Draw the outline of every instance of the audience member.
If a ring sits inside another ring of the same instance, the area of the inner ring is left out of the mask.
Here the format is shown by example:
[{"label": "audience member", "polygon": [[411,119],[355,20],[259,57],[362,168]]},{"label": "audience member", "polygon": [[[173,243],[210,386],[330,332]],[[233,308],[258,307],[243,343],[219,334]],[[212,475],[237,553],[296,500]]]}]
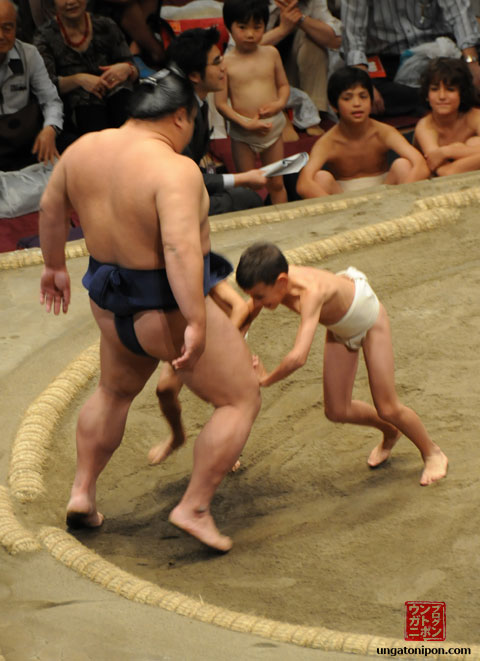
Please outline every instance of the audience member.
[{"label": "audience member", "polygon": [[468,0],[384,0],[377,2],[370,0],[341,0],[341,14],[343,27],[342,44],[346,64],[361,67],[367,70],[369,56],[378,56],[386,76],[374,78],[374,93],[373,114],[393,115],[420,112],[417,89],[409,86],[397,84],[394,80],[403,53],[413,47],[433,41],[438,37],[452,35],[472,73],[476,87],[480,89],[480,68],[476,46],[480,39],[480,31]]},{"label": "audience member", "polygon": [[266,31],[261,44],[277,46],[282,54],[288,79],[291,85],[306,92],[320,111],[327,111],[328,51],[338,49],[341,42],[341,25],[339,20],[332,16],[328,9],[327,0],[276,0],[270,2],[270,16]]},{"label": "audience member", "polygon": [[110,18],[121,27],[127,37],[128,42],[135,42],[142,58],[148,66],[158,70],[165,64],[165,52],[166,48],[162,40],[161,27],[159,27],[162,0],[90,0],[92,12]]},{"label": "audience member", "polygon": [[[248,0],[225,0],[223,10],[224,22],[235,43],[234,48],[228,52],[225,59],[227,70],[227,88],[215,94],[215,101],[218,111],[228,120],[234,160],[237,172],[254,167],[258,154],[263,165],[275,162],[283,158],[284,154],[282,134],[286,122],[283,110],[289,97],[290,89],[280,56],[275,47],[260,45],[268,19],[268,1]],[[288,201],[286,190],[281,176],[273,176],[268,179],[267,186],[272,203],[276,204]]]},{"label": "audience member", "polygon": [[[414,147],[393,127],[369,117],[373,99],[372,83],[368,74],[361,69],[354,67],[345,67],[336,71],[330,78],[328,86],[328,96],[330,103],[339,115],[339,123],[318,139],[313,148],[309,161],[300,174],[297,185],[297,192],[304,198],[310,198],[364,188],[383,183],[388,184],[397,184],[411,182],[427,178],[429,174],[428,168],[420,152]],[[387,158],[388,150],[393,150],[398,156],[389,169]],[[320,169],[326,165],[330,171]]]},{"label": "audience member", "polygon": [[414,139],[422,151],[432,173],[441,176],[480,169],[480,110],[474,107],[476,97],[472,76],[467,64],[460,59],[438,58],[430,63],[422,78],[421,92],[432,112],[419,121],[415,130]]},{"label": "audience member", "polygon": [[49,77],[43,61],[36,47],[16,39],[16,10],[10,0],[0,0],[0,170],[17,170],[31,164],[36,160],[51,164],[58,155],[56,144],[56,134],[63,128],[63,107],[56,89]]},{"label": "audience member", "polygon": [[35,37],[35,43],[44,59],[51,78],[57,84],[65,105],[66,116],[70,124],[69,128],[77,135],[110,127],[119,127],[127,119],[126,106],[131,95],[132,83],[139,75],[124,37],[118,26],[109,18],[93,15],[86,11],[86,0],[78,0],[72,5],[69,0],[55,0],[56,17],[40,28]]},{"label": "audience member", "polygon": [[212,172],[206,167],[201,166],[207,153],[210,134],[207,94],[224,89],[226,82],[223,58],[217,44],[220,36],[218,30],[213,27],[208,29],[195,28],[182,33],[171,43],[166,56],[180,68],[193,84],[198,105],[193,137],[184,153],[192,158],[202,169],[205,185],[210,197],[209,215],[241,210],[261,206],[263,199],[253,189],[259,189],[266,185],[266,179],[260,170],[254,169],[244,172],[223,175]]}]

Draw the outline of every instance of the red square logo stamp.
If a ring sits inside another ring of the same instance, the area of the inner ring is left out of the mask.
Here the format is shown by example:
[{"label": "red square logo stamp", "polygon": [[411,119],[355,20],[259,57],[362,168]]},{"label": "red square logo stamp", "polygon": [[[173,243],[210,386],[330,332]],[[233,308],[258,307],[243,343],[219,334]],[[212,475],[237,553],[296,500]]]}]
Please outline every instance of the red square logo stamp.
[{"label": "red square logo stamp", "polygon": [[405,641],[444,641],[446,638],[446,602],[417,601],[407,601],[405,604],[405,612],[406,616],[405,625]]}]

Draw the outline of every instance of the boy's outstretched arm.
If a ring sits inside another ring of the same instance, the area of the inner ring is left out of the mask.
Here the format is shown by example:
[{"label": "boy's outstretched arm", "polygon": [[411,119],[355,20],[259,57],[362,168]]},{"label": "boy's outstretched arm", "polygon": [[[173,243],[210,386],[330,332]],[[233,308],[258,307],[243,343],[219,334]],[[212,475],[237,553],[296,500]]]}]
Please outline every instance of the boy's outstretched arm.
[{"label": "boy's outstretched arm", "polygon": [[293,348],[288,353],[277,367],[272,372],[267,373],[257,359],[258,366],[257,371],[260,385],[264,387],[269,386],[286,377],[305,364],[319,323],[320,311],[322,306],[323,300],[311,294],[301,301],[301,320]]}]

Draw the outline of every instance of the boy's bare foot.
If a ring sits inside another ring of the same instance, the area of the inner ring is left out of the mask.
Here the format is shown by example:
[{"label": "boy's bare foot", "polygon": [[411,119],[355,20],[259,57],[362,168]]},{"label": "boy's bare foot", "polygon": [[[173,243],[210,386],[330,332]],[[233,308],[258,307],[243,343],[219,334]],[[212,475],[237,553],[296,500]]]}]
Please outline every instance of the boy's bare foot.
[{"label": "boy's bare foot", "polygon": [[371,452],[367,461],[368,465],[372,468],[377,468],[390,458],[391,451],[401,435],[401,432],[395,429],[391,434],[385,433],[383,439]]},{"label": "boy's bare foot", "polygon": [[150,465],[156,465],[161,463],[176,450],[185,444],[185,436],[183,435],[180,437],[172,434],[168,439],[156,445],[152,446],[148,453],[148,460]]},{"label": "boy's bare foot", "polygon": [[227,552],[232,548],[233,544],[232,540],[227,536],[223,535],[219,532],[211,515],[208,510],[202,511],[187,512],[183,511],[181,507],[177,506],[171,512],[169,518],[170,523],[193,536],[206,545],[223,552]]},{"label": "boy's bare foot", "polygon": [[425,458],[425,467],[422,473],[420,483],[422,486],[426,486],[445,477],[447,473],[448,459],[444,453],[437,447],[436,450],[430,455]]},{"label": "boy's bare foot", "polygon": [[237,460],[230,470],[230,472],[234,473],[235,472],[240,468],[241,464],[240,460]]},{"label": "boy's bare foot", "polygon": [[307,126],[306,131],[307,135],[314,136],[320,136],[324,134],[325,132],[323,128],[319,125],[316,125],[308,127]]}]

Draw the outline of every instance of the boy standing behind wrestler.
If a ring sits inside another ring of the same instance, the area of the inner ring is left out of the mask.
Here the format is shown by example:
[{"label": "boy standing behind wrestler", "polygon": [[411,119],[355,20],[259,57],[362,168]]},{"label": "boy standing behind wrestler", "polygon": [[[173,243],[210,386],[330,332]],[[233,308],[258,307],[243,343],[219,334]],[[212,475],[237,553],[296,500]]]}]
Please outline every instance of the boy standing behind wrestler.
[{"label": "boy standing behind wrestler", "polygon": [[[229,133],[231,140],[233,158],[238,172],[254,169],[258,153],[263,166],[284,158],[282,132],[286,121],[283,111],[289,96],[289,85],[278,51],[272,46],[260,46],[269,15],[268,0],[225,0],[223,10],[224,21],[236,45],[225,57],[227,73],[227,88],[215,94],[215,101],[218,111],[230,122]],[[270,177],[267,186],[273,204],[287,202],[287,194],[283,182],[283,177]]]}]

